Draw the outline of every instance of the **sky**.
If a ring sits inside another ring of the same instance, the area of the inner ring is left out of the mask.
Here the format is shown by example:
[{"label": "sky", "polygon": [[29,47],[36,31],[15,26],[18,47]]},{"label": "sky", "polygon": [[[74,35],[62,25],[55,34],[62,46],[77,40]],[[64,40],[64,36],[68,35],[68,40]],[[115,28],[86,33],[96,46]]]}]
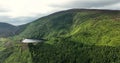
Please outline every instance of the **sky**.
[{"label": "sky", "polygon": [[28,23],[34,21],[34,20],[39,18],[53,13],[56,12],[63,10],[71,9],[75,8],[84,9],[82,8],[89,9],[107,9],[116,10],[120,10],[120,0],[0,0],[0,22],[4,22],[9,23],[15,25],[20,25]]}]

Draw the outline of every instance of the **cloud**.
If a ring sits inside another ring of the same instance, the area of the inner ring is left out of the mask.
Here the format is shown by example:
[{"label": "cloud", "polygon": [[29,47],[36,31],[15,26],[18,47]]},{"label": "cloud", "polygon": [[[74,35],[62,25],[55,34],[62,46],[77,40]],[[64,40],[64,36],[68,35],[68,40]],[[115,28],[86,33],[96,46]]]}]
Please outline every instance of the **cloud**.
[{"label": "cloud", "polygon": [[0,9],[0,13],[3,12],[1,13],[5,12],[9,12],[6,10]]},{"label": "cloud", "polygon": [[118,1],[118,3],[106,6],[100,7],[97,9],[109,9],[116,10],[120,10],[120,3]]},{"label": "cloud", "polygon": [[4,13],[4,15],[8,15],[12,17],[16,17],[27,16],[32,16],[39,13],[42,14],[50,12],[54,10],[58,9],[60,8],[54,8],[48,5],[55,4],[60,4],[69,2],[71,0],[0,0],[0,7],[11,10],[12,11],[10,11],[6,13]]},{"label": "cloud", "polygon": [[3,13],[11,11],[10,10],[2,8],[1,6],[0,9],[0,13]]},{"label": "cloud", "polygon": [[[101,7],[101,8],[105,6],[113,5],[114,4],[118,4],[116,3],[120,4],[120,0],[71,0],[70,2],[64,5],[58,5],[60,4],[54,5],[54,4],[50,6],[56,7],[69,8],[96,8]],[[118,7],[118,6],[117,5],[117,7]],[[112,9],[112,8],[111,7],[111,9]]]},{"label": "cloud", "polygon": [[10,24],[18,26],[19,25],[28,23],[33,21],[37,19],[39,17],[24,17],[12,18],[9,16],[0,16],[0,22],[10,23]]},{"label": "cloud", "polygon": [[87,8],[102,9],[119,9],[120,11],[120,0],[0,0],[0,23],[1,21],[3,22],[12,23],[10,24],[18,25],[30,22],[36,19],[49,14],[62,10],[64,10],[74,8]]}]

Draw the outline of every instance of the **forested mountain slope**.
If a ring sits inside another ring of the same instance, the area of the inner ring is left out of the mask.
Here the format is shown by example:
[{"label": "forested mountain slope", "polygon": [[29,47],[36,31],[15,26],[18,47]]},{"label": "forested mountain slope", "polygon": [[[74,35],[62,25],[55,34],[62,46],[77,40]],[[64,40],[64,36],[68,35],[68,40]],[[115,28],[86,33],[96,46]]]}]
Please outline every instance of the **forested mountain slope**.
[{"label": "forested mountain slope", "polygon": [[[1,43],[4,44],[8,43],[12,45],[13,46],[8,47],[2,46],[0,53],[0,62],[5,63],[120,63],[120,18],[120,11],[116,10],[105,10],[87,9],[70,9],[72,10],[68,10],[59,12],[40,18],[35,21],[30,23],[21,29],[24,31],[19,34],[19,35],[6,39],[1,39]],[[35,44],[27,44],[21,43],[21,42],[23,38],[42,39],[47,39],[44,42]]]},{"label": "forested mountain slope", "polygon": [[52,40],[58,38],[68,38],[72,41],[81,42],[87,44],[105,45],[115,46],[120,44],[120,13],[119,11],[105,10],[92,10],[80,9],[82,10],[76,9],[71,9],[73,10],[69,10],[55,13],[45,17],[39,19],[31,23],[27,27],[25,31],[21,33],[21,36],[28,38],[34,38],[38,39],[43,38],[50,40]]}]

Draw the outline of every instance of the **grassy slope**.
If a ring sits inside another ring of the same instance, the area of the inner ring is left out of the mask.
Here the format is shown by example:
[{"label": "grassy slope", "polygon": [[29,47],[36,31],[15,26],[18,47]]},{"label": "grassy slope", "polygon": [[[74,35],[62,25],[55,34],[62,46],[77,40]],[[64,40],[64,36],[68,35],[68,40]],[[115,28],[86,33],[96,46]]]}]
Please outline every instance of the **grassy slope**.
[{"label": "grassy slope", "polygon": [[[80,63],[78,62],[85,63],[119,63],[120,61],[119,62],[120,55],[119,57],[120,50],[119,52],[119,47],[110,47],[113,46],[119,46],[120,38],[120,16],[120,12],[116,11],[109,11],[91,10],[70,10],[66,11],[60,12],[44,17],[39,19],[29,24],[25,30],[18,36],[14,37],[14,38],[13,42],[18,42],[14,44],[12,54],[5,59],[2,57],[0,57],[1,58],[2,58],[4,62],[3,63],[27,63],[40,63],[38,62],[45,63]],[[19,44],[19,43],[22,38],[34,38],[39,39],[43,38],[48,40],[47,42],[38,44],[37,45],[29,44],[29,46],[27,46],[23,44]],[[24,48],[25,46],[25,50]]]}]

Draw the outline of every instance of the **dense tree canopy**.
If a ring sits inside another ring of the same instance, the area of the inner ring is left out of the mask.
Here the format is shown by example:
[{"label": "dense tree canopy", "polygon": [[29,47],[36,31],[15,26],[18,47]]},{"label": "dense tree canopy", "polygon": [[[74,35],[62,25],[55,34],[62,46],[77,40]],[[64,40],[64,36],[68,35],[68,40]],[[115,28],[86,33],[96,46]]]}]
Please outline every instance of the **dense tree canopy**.
[{"label": "dense tree canopy", "polygon": [[[0,47],[0,63],[120,63],[120,11],[116,11],[100,10],[77,10],[72,9],[74,10],[69,10],[56,13],[41,18],[24,26],[25,26],[25,28],[23,27],[21,28],[23,32],[16,36],[8,38],[9,39],[1,39],[0,43],[3,44],[2,46],[1,44]],[[21,43],[21,42],[23,38],[42,39],[47,39],[44,42],[35,44],[25,44]],[[13,44],[9,47],[3,46],[9,44]]]}]

